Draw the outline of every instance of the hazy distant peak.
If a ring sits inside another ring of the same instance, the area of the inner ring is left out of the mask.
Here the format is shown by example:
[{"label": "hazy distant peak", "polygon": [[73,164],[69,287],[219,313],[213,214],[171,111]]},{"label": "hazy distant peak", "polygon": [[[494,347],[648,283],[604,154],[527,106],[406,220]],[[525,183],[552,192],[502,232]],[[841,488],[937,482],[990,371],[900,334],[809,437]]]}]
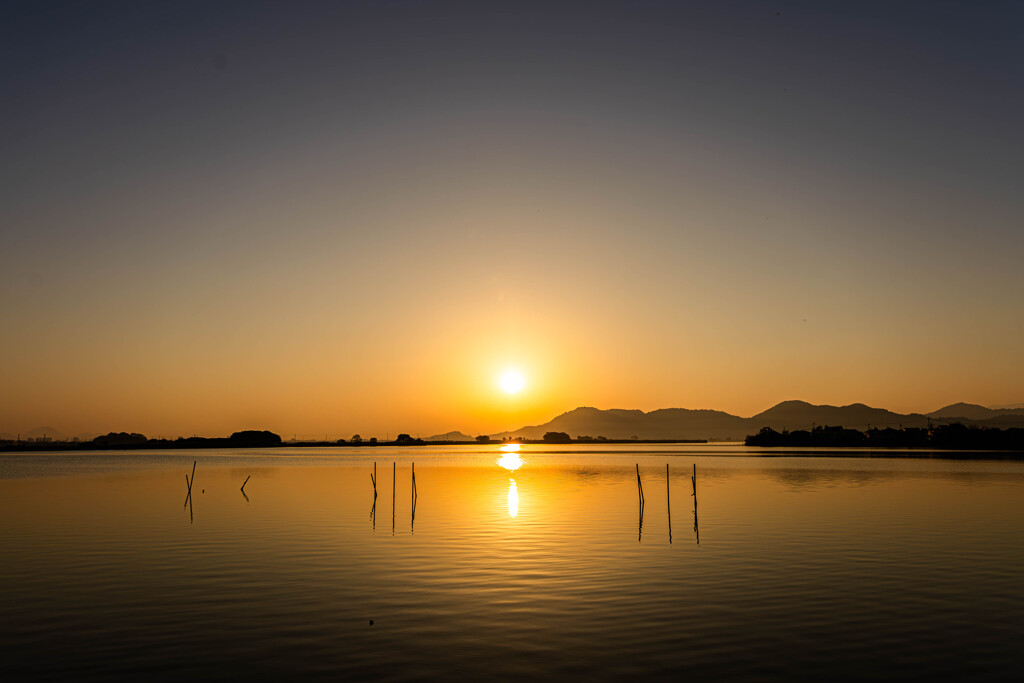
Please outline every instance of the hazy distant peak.
[{"label": "hazy distant peak", "polygon": [[57,440],[61,439],[64,435],[51,426],[42,426],[31,430],[22,434],[22,438],[37,438],[46,437]]}]

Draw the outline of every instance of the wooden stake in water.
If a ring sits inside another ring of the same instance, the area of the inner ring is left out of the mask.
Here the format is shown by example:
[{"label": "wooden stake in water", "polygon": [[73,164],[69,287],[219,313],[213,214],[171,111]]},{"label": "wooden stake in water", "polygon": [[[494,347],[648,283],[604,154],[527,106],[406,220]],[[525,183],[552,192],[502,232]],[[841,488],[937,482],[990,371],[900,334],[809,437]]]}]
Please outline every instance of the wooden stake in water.
[{"label": "wooden stake in water", "polygon": [[415,463],[412,463],[411,491],[413,508],[415,504],[418,495],[416,483],[415,468]]},{"label": "wooden stake in water", "polygon": [[251,475],[249,475],[243,483],[240,490],[244,493],[244,488],[248,481],[251,477]]},{"label": "wooden stake in water", "polygon": [[374,494],[374,501],[377,497],[376,476],[376,472],[377,468],[376,466],[376,462],[374,462],[374,472],[370,475],[373,486]]},{"label": "wooden stake in water", "polygon": [[671,522],[670,499],[669,472],[669,466],[670,465],[666,464],[666,492],[667,502],[668,524],[669,542],[672,542]]},{"label": "wooden stake in water", "polygon": [[694,463],[693,468],[693,474],[691,479],[693,491],[692,495],[694,498],[694,529],[696,536],[697,544],[699,544],[699,531],[697,507],[696,484],[696,467]]},{"label": "wooden stake in water", "polygon": [[396,479],[397,463],[393,461],[393,536],[395,531],[395,501]]},{"label": "wooden stake in water", "polygon": [[638,463],[636,465],[636,470],[638,487],[638,491],[639,501],[642,507],[644,503],[644,497],[643,493],[641,480]]},{"label": "wooden stake in water", "polygon": [[414,533],[414,528],[417,498],[418,496],[416,484],[415,469],[415,464],[412,462],[412,469],[411,500],[411,532]]},{"label": "wooden stake in water", "polygon": [[636,470],[638,490],[639,507],[638,514],[638,543],[642,541],[642,535],[643,515],[645,502],[645,498],[643,492],[638,462],[636,465]]},{"label": "wooden stake in water", "polygon": [[194,481],[194,476],[196,465],[196,459],[194,461],[191,480],[187,474],[186,476],[187,492],[185,504],[187,505],[190,501],[192,485]]}]

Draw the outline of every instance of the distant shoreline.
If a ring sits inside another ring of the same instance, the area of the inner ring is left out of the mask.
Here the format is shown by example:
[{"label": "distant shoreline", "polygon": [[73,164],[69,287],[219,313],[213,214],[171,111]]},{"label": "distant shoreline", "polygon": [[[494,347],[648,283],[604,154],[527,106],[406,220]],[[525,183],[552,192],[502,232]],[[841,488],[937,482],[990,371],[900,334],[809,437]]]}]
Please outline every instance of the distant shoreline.
[{"label": "distant shoreline", "polygon": [[182,450],[228,448],[248,449],[253,448],[363,448],[440,446],[455,445],[498,446],[512,444],[557,446],[562,445],[580,445],[595,446],[621,444],[706,444],[709,440],[683,439],[637,439],[577,440],[553,442],[539,439],[518,439],[506,441],[428,441],[417,439],[406,441],[376,441],[372,440],[352,441],[314,441],[249,444],[230,443],[229,439],[192,437],[188,439],[174,440],[162,439],[136,443],[98,444],[91,441],[74,442],[60,441],[26,442],[0,442],[0,452],[108,451],[113,450]]},{"label": "distant shoreline", "polygon": [[228,439],[203,439],[193,437],[180,443],[176,441],[158,440],[136,444],[100,445],[89,442],[62,442],[0,443],[0,454],[35,453],[76,453],[147,450],[157,451],[176,450],[209,450],[216,449],[249,450],[262,448],[307,449],[335,448],[362,449],[437,446],[501,446],[514,444],[547,446],[553,448],[568,446],[585,446],[584,452],[600,452],[600,447],[611,445],[677,445],[742,446],[751,448],[749,457],[823,457],[970,460],[1024,460],[1024,448],[940,448],[933,446],[892,446],[884,447],[860,445],[793,445],[757,446],[737,441],[720,441],[677,439],[619,439],[552,442],[533,439],[482,442],[472,441],[428,441],[416,440],[412,442],[384,441],[341,442],[321,441],[241,445],[228,443]]}]

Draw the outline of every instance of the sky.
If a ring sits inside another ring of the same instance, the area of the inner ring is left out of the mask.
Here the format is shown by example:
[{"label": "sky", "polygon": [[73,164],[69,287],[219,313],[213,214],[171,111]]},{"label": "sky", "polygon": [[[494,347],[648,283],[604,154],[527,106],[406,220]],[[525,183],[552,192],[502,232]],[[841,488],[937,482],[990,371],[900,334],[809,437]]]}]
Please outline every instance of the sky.
[{"label": "sky", "polygon": [[[149,436],[218,435],[255,427],[297,437],[494,432],[541,423],[571,408],[711,408],[749,416],[787,399],[927,412],[958,400],[996,406],[1024,402],[1024,297],[1024,5],[1017,2],[706,2],[419,2],[5,3],[0,13],[0,432],[15,434],[46,424],[65,434],[137,431]],[[526,377],[521,393],[502,393],[497,377],[511,367]]]}]

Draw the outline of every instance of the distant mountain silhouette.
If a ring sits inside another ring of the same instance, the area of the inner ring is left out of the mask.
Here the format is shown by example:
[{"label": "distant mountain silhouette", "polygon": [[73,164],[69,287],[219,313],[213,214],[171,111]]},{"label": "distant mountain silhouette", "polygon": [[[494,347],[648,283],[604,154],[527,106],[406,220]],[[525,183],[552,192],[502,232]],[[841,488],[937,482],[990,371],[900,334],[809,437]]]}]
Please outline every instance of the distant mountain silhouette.
[{"label": "distant mountain silhouette", "polygon": [[809,429],[816,425],[826,425],[841,426],[854,429],[864,429],[872,427],[927,426],[927,416],[919,414],[903,415],[883,409],[873,408],[861,403],[856,403],[845,406],[813,405],[803,401],[791,400],[781,403],[751,418],[761,427],[766,426],[776,429]]},{"label": "distant mountain silhouette", "polygon": [[988,408],[977,404],[955,403],[928,414],[929,417],[942,418],[963,418],[971,420],[987,420],[1011,416],[1024,416],[1024,408]]},{"label": "distant mountain silhouette", "polygon": [[547,423],[493,435],[492,438],[515,438],[542,439],[546,432],[566,432],[574,438],[581,436],[604,436],[611,439],[676,439],[730,438],[740,440],[747,434],[747,420],[715,410],[662,409],[645,413],[639,410],[624,410],[620,409],[602,410],[591,407],[581,407],[558,416]]},{"label": "distant mountain silhouette", "polygon": [[946,406],[938,410],[928,413],[928,417],[944,418],[948,417],[953,418],[957,417],[975,420],[981,420],[988,419],[995,416],[997,412],[989,408],[979,405],[960,402]]},{"label": "distant mountain silhouette", "polygon": [[925,427],[932,423],[960,422],[967,425],[1004,428],[1024,427],[1024,410],[995,410],[973,406],[987,412],[973,411],[974,417],[953,414],[964,410],[954,408],[970,404],[954,404],[928,415],[916,413],[902,414],[857,403],[845,406],[815,405],[797,399],[783,402],[747,419],[720,411],[675,408],[650,411],[612,409],[604,410],[592,407],[581,407],[562,414],[546,423],[491,435],[495,439],[509,438],[540,439],[548,432],[564,432],[575,438],[582,436],[602,436],[612,439],[690,439],[743,440],[745,436],[758,433],[764,426],[779,431],[809,430],[820,424],[860,430],[875,428]]}]

